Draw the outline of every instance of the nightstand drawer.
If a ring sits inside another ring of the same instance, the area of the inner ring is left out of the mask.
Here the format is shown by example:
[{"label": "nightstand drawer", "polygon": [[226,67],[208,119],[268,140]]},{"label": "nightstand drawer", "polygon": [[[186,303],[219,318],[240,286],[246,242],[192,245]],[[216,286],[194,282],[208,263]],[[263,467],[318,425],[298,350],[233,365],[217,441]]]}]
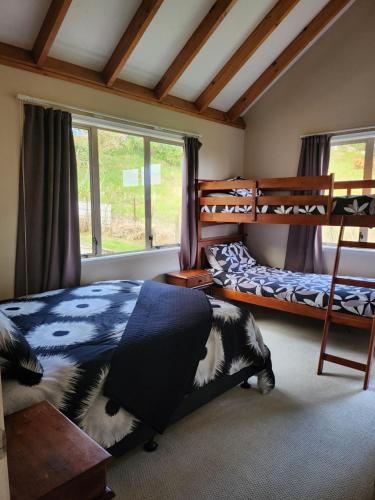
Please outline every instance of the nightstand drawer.
[{"label": "nightstand drawer", "polygon": [[180,271],[168,273],[166,275],[166,282],[169,284],[180,286],[188,288],[206,288],[210,287],[213,283],[212,275],[208,271],[201,269],[194,269],[192,270]]},{"label": "nightstand drawer", "polygon": [[191,288],[195,287],[199,287],[208,284],[212,283],[212,279],[211,275],[203,275],[199,276],[191,277],[185,281],[187,281],[187,286]]}]

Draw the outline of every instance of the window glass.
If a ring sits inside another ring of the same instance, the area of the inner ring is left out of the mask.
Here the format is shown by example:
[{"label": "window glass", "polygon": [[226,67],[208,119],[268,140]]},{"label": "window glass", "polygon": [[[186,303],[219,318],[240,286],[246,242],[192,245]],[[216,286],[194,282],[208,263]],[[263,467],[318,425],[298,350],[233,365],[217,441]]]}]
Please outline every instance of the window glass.
[{"label": "window glass", "polygon": [[82,255],[92,254],[92,229],[91,206],[91,195],[89,141],[89,133],[87,129],[81,128],[73,128],[73,134],[76,153],[77,165],[78,189],[79,211],[80,243]]},{"label": "window glass", "polygon": [[[375,228],[369,228],[367,229],[368,233],[367,241],[372,242],[370,243],[375,243]],[[372,176],[374,179],[375,175],[375,149],[373,152],[371,166],[372,164]],[[373,194],[375,194],[375,189],[374,189],[370,192]]]},{"label": "window glass", "polygon": [[98,130],[99,168],[101,233],[102,245],[102,254],[118,253],[145,249],[145,214],[143,170],[144,162],[144,138],[114,131]]},{"label": "window glass", "polygon": [[[329,173],[335,173],[335,181],[360,180],[364,180],[364,167],[366,147],[366,142],[358,142],[360,143],[342,144],[332,145],[330,155]],[[361,194],[362,190],[353,190],[352,194]],[[340,195],[347,194],[341,190],[340,190],[335,194]]]},{"label": "window glass", "polygon": [[151,205],[152,234],[153,238],[153,246],[171,245],[179,243],[180,239],[181,215],[182,185],[182,170],[181,166],[183,151],[181,146],[151,141],[150,148]]},{"label": "window glass", "polygon": [[[341,144],[332,144],[330,154],[329,174],[335,173],[335,181],[360,180],[364,180],[364,172],[366,148],[366,142],[357,142],[359,143]],[[323,226],[323,242],[327,244],[337,244],[340,229],[336,226]],[[346,227],[344,235],[346,240],[353,241],[358,241],[360,234],[360,228],[356,227]],[[336,197],[346,195],[346,191],[338,189],[335,193]],[[362,189],[352,190],[352,194],[362,194]]]},{"label": "window glass", "polygon": [[[328,244],[337,245],[338,241],[339,234],[340,228],[337,226],[323,226],[323,243]],[[344,239],[348,241],[359,241],[360,229],[359,227],[348,227],[350,226],[344,228]]]}]

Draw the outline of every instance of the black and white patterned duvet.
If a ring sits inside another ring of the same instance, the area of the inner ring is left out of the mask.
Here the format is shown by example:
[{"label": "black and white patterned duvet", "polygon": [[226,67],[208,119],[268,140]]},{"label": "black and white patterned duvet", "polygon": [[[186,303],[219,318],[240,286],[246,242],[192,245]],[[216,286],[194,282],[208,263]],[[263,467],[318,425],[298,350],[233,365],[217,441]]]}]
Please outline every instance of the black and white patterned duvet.
[{"label": "black and white patterned duvet", "polygon": [[[62,411],[94,439],[105,447],[110,447],[141,425],[133,416],[103,395],[102,389],[108,373],[112,356],[121,339],[128,320],[135,306],[142,284],[138,281],[107,281],[71,289],[58,290],[35,295],[22,299],[0,303],[0,309],[21,329],[45,370],[41,381],[34,385],[24,385],[14,379],[3,380],[4,407],[6,415],[46,399]],[[198,366],[192,390],[196,390],[219,377],[235,373],[248,366],[259,367],[258,384],[262,392],[268,392],[274,386],[274,379],[269,360],[270,356],[268,348],[264,345],[261,334],[250,313],[227,302],[210,299],[213,310],[213,324],[206,346],[206,351]]]},{"label": "black and white patterned duvet", "polygon": [[[333,198],[332,211],[332,215],[375,215],[375,195],[352,195],[350,196],[341,196]],[[289,215],[297,214],[304,215],[324,215],[326,212],[326,206],[322,205],[307,205],[303,206],[293,205],[264,205],[262,206],[257,206],[256,210],[257,214],[266,214]],[[200,208],[202,213],[251,213],[252,209],[251,205],[204,205]]]},{"label": "black and white patterned duvet", "polygon": [[[220,286],[238,291],[265,297],[270,297],[290,302],[326,309],[328,304],[331,279],[330,275],[315,274],[295,272],[258,265],[236,272],[227,272],[210,269],[215,283]],[[361,316],[372,317],[375,311],[375,290],[365,288],[341,285],[337,285],[334,298],[333,310]],[[370,278],[360,278],[365,280]]]}]

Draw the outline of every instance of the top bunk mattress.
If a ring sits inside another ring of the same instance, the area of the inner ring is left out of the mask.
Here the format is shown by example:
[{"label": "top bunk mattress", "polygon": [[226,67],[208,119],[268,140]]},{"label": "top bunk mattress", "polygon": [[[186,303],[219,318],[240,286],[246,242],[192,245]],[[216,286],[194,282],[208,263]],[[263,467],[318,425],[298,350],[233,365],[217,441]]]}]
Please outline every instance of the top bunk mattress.
[{"label": "top bunk mattress", "polygon": [[[332,215],[375,215],[375,195],[347,195],[345,196],[337,196],[333,198],[332,209]],[[322,205],[265,205],[256,207],[256,214],[298,215],[324,215],[326,212],[326,206]],[[201,205],[201,213],[242,213],[247,214],[251,213],[252,209],[251,205],[234,205],[228,204],[222,205]],[[232,196],[238,200],[238,195],[232,195],[226,194],[225,197]]]}]

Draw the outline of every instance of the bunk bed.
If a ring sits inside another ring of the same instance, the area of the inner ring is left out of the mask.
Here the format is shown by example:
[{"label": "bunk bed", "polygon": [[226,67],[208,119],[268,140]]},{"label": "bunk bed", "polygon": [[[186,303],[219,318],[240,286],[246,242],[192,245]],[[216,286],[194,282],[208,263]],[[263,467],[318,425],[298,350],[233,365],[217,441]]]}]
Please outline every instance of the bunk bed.
[{"label": "bunk bed", "polygon": [[[240,178],[220,181],[198,180],[196,184],[197,198],[198,226],[197,267],[209,267],[206,258],[206,252],[211,246],[246,240],[245,224],[284,224],[340,226],[344,222],[345,226],[375,227],[375,195],[371,194],[375,187],[375,180],[351,181],[334,182],[334,174],[325,176],[273,178],[256,180]],[[217,270],[213,270],[216,296],[324,320],[328,303],[331,277],[327,275],[308,275],[301,273],[292,273],[289,279],[293,278],[295,288],[300,283],[303,291],[311,283],[312,288],[320,292],[325,286],[327,294],[313,304],[308,300],[298,301],[292,293],[281,298],[280,294],[263,293],[260,289],[241,286],[240,280],[228,280]],[[359,328],[371,328],[372,318],[367,314],[362,314],[357,310],[338,308],[331,313],[335,322]],[[217,224],[238,224],[238,230],[229,236],[217,236],[204,239],[202,235],[203,228]],[[264,277],[279,275],[281,287],[287,271],[259,265]],[[352,248],[375,248],[375,244],[369,244],[362,242],[348,242]],[[250,268],[247,279],[257,282],[255,270]],[[366,289],[364,279],[362,290],[367,293],[372,307],[371,288]],[[318,284],[314,277],[325,276],[325,282]]]},{"label": "bunk bed", "polygon": [[318,225],[340,226],[342,216],[347,216],[345,225],[365,227],[375,226],[375,196],[371,194],[371,190],[375,188],[375,181],[371,180],[334,182],[334,174],[324,176],[317,176],[274,178],[255,180],[238,179],[221,181],[197,181],[197,185],[199,208],[199,222],[206,222],[281,224]]},{"label": "bunk bed", "polygon": [[[341,248],[375,249],[375,243],[360,241],[348,241],[342,238],[345,226],[353,226],[363,228],[375,227],[375,194],[371,194],[375,187],[375,180],[335,182],[333,174],[328,176],[276,178],[253,180],[239,178],[222,181],[197,181],[196,186],[198,230],[197,267],[208,265],[213,276],[215,295],[226,299],[244,302],[317,319],[324,320],[324,326],[317,374],[322,374],[325,360],[364,372],[363,390],[368,388],[369,380],[375,345],[375,279],[338,276]],[[299,273],[260,265],[248,254],[244,224],[289,224],[323,226],[340,226],[333,276],[307,273]],[[366,364],[326,353],[328,332],[331,322],[358,328],[371,330]],[[227,236],[203,238],[202,231],[206,225],[236,223],[239,229],[237,233]]]}]

